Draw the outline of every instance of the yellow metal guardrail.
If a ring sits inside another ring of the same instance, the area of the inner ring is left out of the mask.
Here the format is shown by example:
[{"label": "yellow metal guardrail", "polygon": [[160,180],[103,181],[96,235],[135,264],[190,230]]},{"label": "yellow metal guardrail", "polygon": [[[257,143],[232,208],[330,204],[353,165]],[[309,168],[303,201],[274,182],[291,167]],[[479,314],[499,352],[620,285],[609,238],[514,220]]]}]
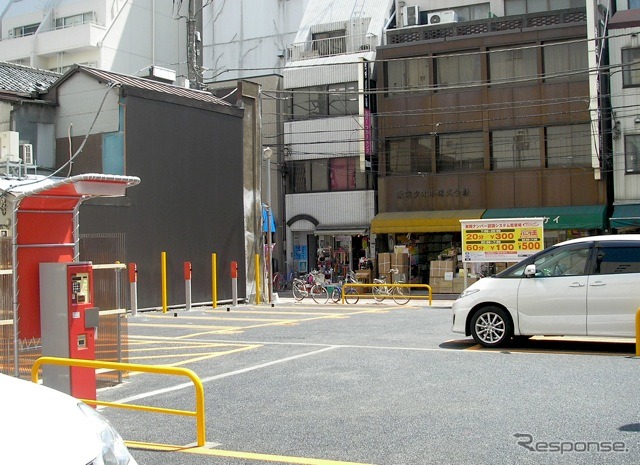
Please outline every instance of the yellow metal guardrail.
[{"label": "yellow metal guardrail", "polygon": [[31,381],[38,384],[38,371],[42,365],[71,366],[91,368],[102,368],[115,370],[184,376],[190,379],[195,386],[196,404],[196,411],[179,410],[130,404],[126,404],[88,399],[79,399],[88,404],[143,411],[196,417],[197,441],[198,447],[202,447],[206,444],[204,388],[200,379],[192,370],[185,368],[154,365],[146,365],[126,363],[53,357],[40,357],[34,362],[31,372]]},{"label": "yellow metal guardrail", "polygon": [[[421,284],[413,283],[409,284],[403,283],[344,283],[342,287],[342,303],[345,304],[345,293],[347,288],[363,288],[388,287],[418,289],[427,289],[427,295],[419,294],[403,294],[402,297],[412,300],[429,300],[429,305],[432,305],[432,288],[427,284]],[[357,293],[359,294],[348,294],[351,296],[362,298],[375,298],[374,294]],[[380,298],[393,298],[393,294],[382,294]]]}]

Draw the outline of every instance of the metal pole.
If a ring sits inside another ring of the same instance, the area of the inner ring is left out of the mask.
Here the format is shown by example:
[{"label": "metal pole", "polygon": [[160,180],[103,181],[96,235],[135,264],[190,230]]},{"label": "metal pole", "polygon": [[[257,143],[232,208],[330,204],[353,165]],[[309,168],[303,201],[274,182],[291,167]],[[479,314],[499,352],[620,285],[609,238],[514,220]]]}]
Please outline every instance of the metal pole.
[{"label": "metal pole", "polygon": [[267,248],[265,256],[267,269],[267,289],[268,303],[272,304],[272,295],[273,289],[272,284],[272,262],[271,258],[272,236],[272,217],[271,194],[271,178],[270,159],[272,155],[272,149],[267,147],[263,149],[263,157],[266,162],[266,183],[267,205]]},{"label": "metal pole", "polygon": [[212,252],[212,306],[214,309],[217,308],[217,254]]},{"label": "metal pole", "polygon": [[167,294],[167,253],[163,251],[161,254],[161,276],[162,310],[164,314],[168,311]]}]

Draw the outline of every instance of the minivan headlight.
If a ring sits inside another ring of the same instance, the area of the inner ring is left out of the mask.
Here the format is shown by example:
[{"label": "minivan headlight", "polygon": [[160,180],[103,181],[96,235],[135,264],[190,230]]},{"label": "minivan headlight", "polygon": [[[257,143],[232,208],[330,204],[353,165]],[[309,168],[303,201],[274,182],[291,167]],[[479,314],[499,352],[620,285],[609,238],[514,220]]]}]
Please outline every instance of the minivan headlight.
[{"label": "minivan headlight", "polygon": [[458,299],[463,299],[461,298],[467,297],[476,293],[479,292],[480,289],[474,288],[469,288],[465,290],[459,295]]},{"label": "minivan headlight", "polygon": [[92,463],[96,465],[132,465],[136,463],[130,454],[122,438],[105,417],[104,417],[93,408],[83,403],[79,403],[78,406],[94,425],[96,433],[100,439],[102,447],[96,460]]}]

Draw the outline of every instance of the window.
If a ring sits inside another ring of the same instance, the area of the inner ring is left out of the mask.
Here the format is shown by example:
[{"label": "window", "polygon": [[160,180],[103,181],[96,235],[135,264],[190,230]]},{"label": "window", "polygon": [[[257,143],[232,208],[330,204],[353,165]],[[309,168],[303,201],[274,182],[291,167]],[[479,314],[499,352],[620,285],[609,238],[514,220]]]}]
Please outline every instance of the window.
[{"label": "window", "polygon": [[596,255],[596,266],[593,274],[615,274],[640,273],[640,245],[631,243],[623,243],[613,244],[603,243],[598,247]]},{"label": "window", "polygon": [[17,38],[20,37],[27,36],[35,34],[37,30],[40,25],[40,23],[36,23],[34,24],[18,27],[13,29],[13,36]]},{"label": "window", "polygon": [[547,167],[580,167],[591,166],[591,133],[589,124],[582,124],[580,125],[549,127],[546,130],[547,146]]},{"label": "window", "polygon": [[346,30],[337,30],[333,31],[312,34],[313,50],[317,50],[320,56],[327,56],[345,53],[346,50],[345,45]]},{"label": "window", "polygon": [[359,112],[359,103],[357,83],[354,82],[350,83],[328,85],[328,113],[330,116],[357,115]]},{"label": "window", "polygon": [[478,83],[481,79],[481,65],[480,54],[477,52],[469,52],[455,55],[439,56],[435,58],[436,79],[436,83],[439,87],[456,86],[463,84]]},{"label": "window", "polygon": [[484,149],[483,134],[480,132],[466,133],[440,135],[438,140],[437,167],[438,172],[482,170],[484,166]]},{"label": "window", "polygon": [[386,87],[388,90],[388,95],[400,95],[402,91],[417,92],[424,92],[428,90],[429,82],[429,58],[424,57],[420,58],[410,58],[399,60],[390,60],[385,63],[385,71]]},{"label": "window", "polygon": [[538,128],[524,128],[498,131],[494,131],[491,135],[492,139],[492,170],[523,168],[533,168],[540,167],[541,161]]},{"label": "window", "polygon": [[622,49],[622,60],[623,66],[622,70],[623,82],[623,87],[632,87],[640,85],[640,48],[633,48],[629,49]]},{"label": "window", "polygon": [[505,0],[505,15],[516,15],[528,13],[532,13],[546,11],[551,11],[565,9],[584,7],[585,5],[584,0]]},{"label": "window", "polygon": [[490,17],[490,3],[481,3],[477,4],[464,7],[458,7],[452,8],[456,13],[460,21],[468,21],[479,20],[484,19]]},{"label": "window", "polygon": [[625,137],[625,174],[640,174],[640,135],[629,135]]},{"label": "window", "polygon": [[493,84],[508,83],[513,84],[515,80],[532,79],[537,77],[537,53],[535,48],[515,48],[513,49],[504,49],[492,51],[489,55],[490,79]]},{"label": "window", "polygon": [[320,159],[291,162],[288,170],[291,174],[291,193],[339,191],[359,189],[370,189],[372,185],[367,174],[359,170],[360,162],[359,157],[346,157],[342,158]]},{"label": "window", "polygon": [[290,120],[302,120],[317,117],[351,115],[359,113],[359,97],[357,83],[354,82],[299,88],[291,90]]},{"label": "window", "polygon": [[498,276],[502,278],[520,278],[524,277],[524,271],[527,266],[533,264],[536,266],[536,277],[542,278],[564,276],[576,276],[585,275],[587,271],[586,267],[589,260],[590,248],[590,244],[578,244],[571,246],[564,246],[551,248],[523,262],[508,269]]},{"label": "window", "polygon": [[629,4],[628,8],[631,9],[640,9],[640,0],[629,0]]},{"label": "window", "polygon": [[387,175],[407,174],[414,174],[431,172],[432,148],[432,140],[428,135],[423,137],[406,138],[391,140],[387,141],[386,171]]},{"label": "window", "polygon": [[56,18],[55,23],[56,29],[75,26],[93,22],[96,15],[92,12],[86,12],[88,13],[79,14],[66,17],[62,18]]},{"label": "window", "polygon": [[543,46],[543,57],[545,80],[562,81],[567,81],[588,80],[588,58],[587,43],[583,41],[579,42],[561,43]]}]

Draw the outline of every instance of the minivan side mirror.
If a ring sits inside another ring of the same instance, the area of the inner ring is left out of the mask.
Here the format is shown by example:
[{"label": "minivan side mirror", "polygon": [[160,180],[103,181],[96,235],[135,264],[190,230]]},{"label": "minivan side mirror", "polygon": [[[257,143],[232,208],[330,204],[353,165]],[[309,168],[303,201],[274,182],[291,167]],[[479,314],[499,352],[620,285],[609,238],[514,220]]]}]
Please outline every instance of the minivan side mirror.
[{"label": "minivan side mirror", "polygon": [[533,277],[535,277],[536,273],[536,268],[535,264],[531,264],[526,266],[524,272],[524,276],[528,278]]}]

